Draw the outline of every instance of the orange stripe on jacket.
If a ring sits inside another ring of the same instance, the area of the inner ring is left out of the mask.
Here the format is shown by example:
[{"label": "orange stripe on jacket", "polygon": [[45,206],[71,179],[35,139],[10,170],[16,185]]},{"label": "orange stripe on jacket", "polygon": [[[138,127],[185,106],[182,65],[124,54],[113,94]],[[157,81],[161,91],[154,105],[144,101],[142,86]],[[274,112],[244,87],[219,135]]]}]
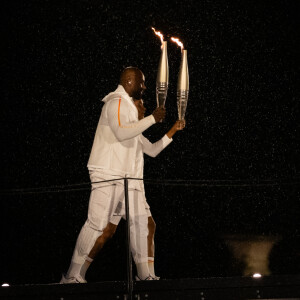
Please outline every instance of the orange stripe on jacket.
[{"label": "orange stripe on jacket", "polygon": [[118,121],[119,127],[126,128],[132,128],[136,127],[138,123],[134,123],[126,126],[127,125],[122,125],[120,119],[120,112],[121,100],[121,96],[119,100],[118,111]]},{"label": "orange stripe on jacket", "polygon": [[121,127],[120,116],[120,112],[121,98],[119,99],[118,112],[118,119],[119,127]]}]

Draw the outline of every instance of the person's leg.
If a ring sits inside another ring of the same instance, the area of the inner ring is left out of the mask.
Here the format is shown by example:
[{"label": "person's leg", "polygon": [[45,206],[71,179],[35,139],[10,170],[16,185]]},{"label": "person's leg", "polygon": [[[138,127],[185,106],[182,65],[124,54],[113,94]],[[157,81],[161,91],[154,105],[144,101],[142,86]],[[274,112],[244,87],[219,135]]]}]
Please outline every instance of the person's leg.
[{"label": "person's leg", "polygon": [[155,248],[154,239],[156,227],[156,224],[152,216],[149,216],[148,219],[148,235],[147,239],[148,245],[148,256],[150,257],[154,257],[155,253]]},{"label": "person's leg", "polygon": [[[99,239],[107,226],[109,219],[116,207],[118,202],[114,202],[116,186],[112,185],[107,187],[97,188],[92,190],[90,198],[88,214],[88,219],[82,228],[77,240],[70,266],[65,278],[69,279],[72,278],[78,279],[79,282],[85,282],[84,276],[87,269],[93,260],[94,257],[88,256],[94,247],[97,240],[102,247],[104,243],[104,239],[109,238],[111,227],[109,227],[103,240]],[[67,283],[65,279],[63,278],[61,283]]]},{"label": "person's leg", "polygon": [[154,263],[155,248],[154,239],[156,227],[156,224],[152,216],[148,216],[148,235],[147,239],[148,243],[148,265],[150,273],[153,278],[159,278],[155,276]]},{"label": "person's leg", "polygon": [[151,276],[156,280],[157,280],[161,279],[155,275],[154,264],[155,247],[154,240],[155,232],[156,228],[156,224],[151,214],[150,207],[146,200],[145,194],[143,192],[144,198],[144,203],[148,218],[148,235],[147,239],[148,247],[148,265]]},{"label": "person's leg", "polygon": [[108,241],[112,238],[116,231],[116,229],[121,219],[121,216],[114,216],[110,218],[110,221],[104,229],[102,234],[97,238],[94,245],[85,261],[80,270],[80,274],[82,278],[85,278],[86,271],[87,271],[89,267],[100,251],[106,243]]},{"label": "person's leg", "polygon": [[88,256],[90,258],[93,260],[94,260],[97,255],[103,247],[106,242],[112,238],[115,233],[116,229],[118,225],[112,224],[114,223],[109,222],[103,231],[102,235],[98,237],[95,243]]},{"label": "person's leg", "polygon": [[81,266],[80,274],[84,279],[85,277],[86,272],[93,261],[96,257],[107,241],[111,239],[115,233],[117,227],[120,221],[121,217],[119,216],[114,216],[110,218],[110,221],[104,229],[102,235],[101,235],[97,238],[95,243],[89,254],[82,267]]},{"label": "person's leg", "polygon": [[112,238],[116,230],[117,226],[117,225],[110,223],[108,223],[106,227],[104,229],[102,233],[96,240],[94,245],[85,261],[80,270],[80,274],[82,278],[85,278],[85,275],[87,270],[97,255],[103,247],[106,242]]},{"label": "person's leg", "polygon": [[148,217],[146,213],[145,206],[142,197],[142,192],[135,190],[129,190],[129,196],[130,230],[130,245],[133,259],[136,265],[137,271],[137,275],[140,280],[144,280],[148,278],[150,274],[148,266],[148,251],[147,247],[148,225]]},{"label": "person's leg", "polygon": [[84,276],[81,276],[82,270],[86,271],[89,265],[93,261],[88,256],[89,251],[93,245],[94,241],[100,236],[102,231],[96,230],[89,225],[87,220],[82,228],[79,235],[77,239],[70,266],[66,275],[66,278],[69,279],[75,278],[80,282],[84,281]]}]

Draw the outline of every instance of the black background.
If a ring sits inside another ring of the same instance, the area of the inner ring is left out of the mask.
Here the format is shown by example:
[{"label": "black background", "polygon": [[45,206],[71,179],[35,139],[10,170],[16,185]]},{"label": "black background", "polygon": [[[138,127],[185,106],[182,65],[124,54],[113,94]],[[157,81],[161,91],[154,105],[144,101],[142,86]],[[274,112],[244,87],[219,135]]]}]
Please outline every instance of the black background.
[{"label": "black background", "polygon": [[[187,48],[190,79],[190,93],[186,116],[187,128],[174,136],[174,142],[155,159],[145,157],[145,179],[205,180],[207,184],[163,185],[146,182],[146,195],[157,224],[156,245],[156,273],[164,278],[242,275],[242,267],[233,258],[222,237],[227,234],[279,236],[281,240],[274,247],[270,257],[270,268],[273,274],[294,274],[299,272],[299,148],[299,9],[297,1],[176,1],[166,4],[151,0],[130,2],[120,1],[3,1],[1,10],[3,59],[1,63],[2,79],[1,140],[2,162],[0,282],[16,283],[43,283],[59,281],[61,272],[67,270],[78,233],[86,217],[89,196],[87,163],[102,105],[101,99],[116,88],[121,70],[128,65],[138,66],[145,73],[147,89],[144,99],[149,115],[155,108],[155,86],[157,67],[160,54],[160,42],[151,29],[151,25],[161,31],[169,41],[171,36],[179,37]],[[126,274],[123,221],[114,238],[103,250],[87,274],[88,281],[123,279]],[[180,49],[174,44],[168,41],[168,52],[170,76],[166,121],[151,127],[144,133],[153,143],[171,127],[177,116],[176,97],[177,76],[180,62]],[[62,191],[54,186],[64,186],[69,190],[77,183],[87,183],[82,191]],[[51,192],[32,188],[51,187]]]}]

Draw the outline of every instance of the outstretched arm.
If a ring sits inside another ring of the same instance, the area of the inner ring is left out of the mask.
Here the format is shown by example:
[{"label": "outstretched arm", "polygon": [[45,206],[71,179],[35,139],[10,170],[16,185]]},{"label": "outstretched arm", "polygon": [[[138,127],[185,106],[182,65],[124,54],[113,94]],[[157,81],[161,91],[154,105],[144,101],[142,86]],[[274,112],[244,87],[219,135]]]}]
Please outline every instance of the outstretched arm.
[{"label": "outstretched arm", "polygon": [[183,130],[185,127],[185,120],[180,120],[176,121],[174,125],[172,127],[167,133],[166,135],[171,139],[176,132],[180,130]]},{"label": "outstretched arm", "polygon": [[185,121],[176,121],[176,122],[164,137],[155,143],[152,144],[149,140],[142,135],[141,136],[142,141],[143,145],[143,152],[152,157],[156,157],[160,152],[172,142],[172,138],[175,133],[179,130],[182,130],[185,126]]},{"label": "outstretched arm", "polygon": [[152,143],[146,138],[142,135],[141,136],[143,147],[143,152],[152,157],[156,157],[160,152],[172,142],[172,139],[168,138],[167,135],[166,135],[158,141],[154,143]]}]

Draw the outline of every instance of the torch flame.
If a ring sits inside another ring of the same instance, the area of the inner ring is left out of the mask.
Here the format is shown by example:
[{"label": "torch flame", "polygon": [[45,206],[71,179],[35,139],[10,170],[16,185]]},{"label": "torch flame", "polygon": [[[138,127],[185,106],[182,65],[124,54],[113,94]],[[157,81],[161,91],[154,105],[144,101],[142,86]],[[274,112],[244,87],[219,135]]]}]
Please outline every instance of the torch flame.
[{"label": "torch flame", "polygon": [[163,45],[164,38],[162,33],[161,32],[154,30],[156,29],[152,27],[152,29],[156,35],[160,37],[162,45]]},{"label": "torch flame", "polygon": [[177,45],[181,47],[181,52],[184,48],[184,46],[182,42],[179,42],[181,41],[177,38],[171,37],[171,40],[176,43],[177,43]]}]

